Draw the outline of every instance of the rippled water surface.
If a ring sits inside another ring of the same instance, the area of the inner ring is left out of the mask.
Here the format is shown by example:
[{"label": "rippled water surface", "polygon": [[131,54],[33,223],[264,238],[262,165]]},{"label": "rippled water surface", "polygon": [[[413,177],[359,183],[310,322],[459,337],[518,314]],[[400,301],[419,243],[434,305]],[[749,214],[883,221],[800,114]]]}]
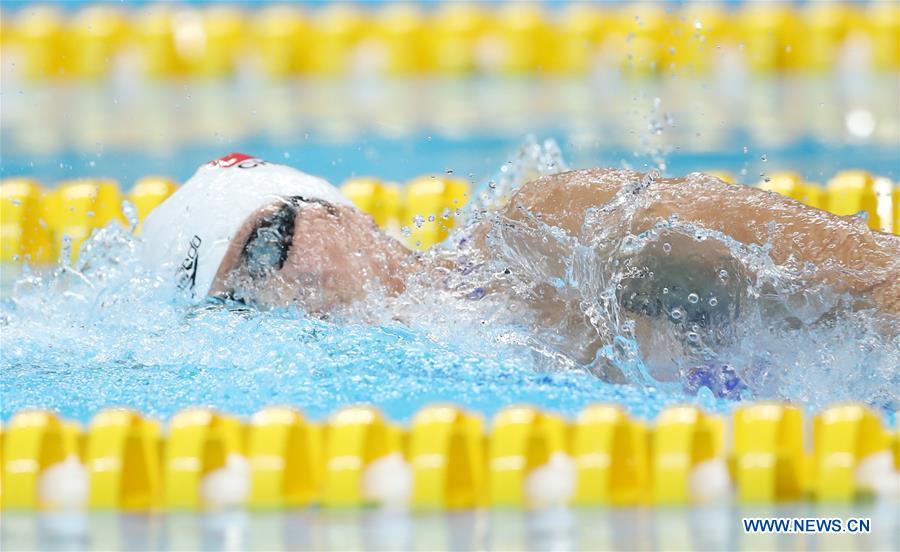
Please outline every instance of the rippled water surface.
[{"label": "rippled water surface", "polygon": [[[143,269],[135,258],[141,241],[117,226],[102,230],[86,245],[76,266],[61,266],[51,273],[25,273],[14,277],[6,266],[0,325],[3,351],[0,357],[0,414],[5,419],[23,407],[51,407],[70,417],[85,421],[104,406],[128,406],[163,419],[189,405],[208,405],[239,414],[249,414],[268,404],[295,404],[316,418],[347,404],[376,403],[392,418],[406,420],[424,404],[450,401],[489,415],[506,405],[524,402],[572,415],[591,402],[616,402],[640,417],[651,417],[668,404],[689,401],[723,412],[745,399],[787,398],[814,408],[839,400],[863,400],[889,413],[898,406],[900,343],[875,331],[869,313],[851,313],[826,326],[788,325],[763,319],[754,309],[729,336],[729,348],[687,346],[661,369],[646,359],[646,347],[669,346],[664,338],[714,340],[717,327],[694,328],[671,320],[660,321],[651,340],[636,338],[627,314],[612,305],[625,277],[617,262],[638,249],[658,246],[675,234],[716,241],[729,249],[738,267],[753,266],[769,289],[771,301],[799,315],[782,295],[795,275],[772,263],[765,252],[701,230],[671,222],[639,236],[609,230],[617,225],[596,226],[594,242],[579,244],[564,262],[577,263],[579,257],[601,260],[582,272],[577,283],[560,283],[523,260],[503,236],[493,236],[498,256],[457,284],[477,289],[499,257],[527,282],[569,286],[608,334],[609,342],[593,362],[576,361],[566,353],[553,328],[535,332],[524,316],[511,312],[516,300],[460,301],[446,293],[422,294],[390,306],[403,314],[360,318],[348,314],[333,320],[311,319],[295,308],[260,311],[222,303],[194,305],[179,297],[167,279]],[[565,166],[554,144],[526,143],[497,174],[475,206],[489,210],[493,198],[542,173],[556,172]],[[727,367],[743,384],[730,392],[696,377],[696,365]],[[593,374],[615,368],[627,384],[607,383]],[[543,240],[571,240],[551,228],[543,228]],[[626,206],[607,216],[619,217],[625,229],[631,208]],[[434,255],[459,256],[446,249]],[[585,224],[600,215],[588,212]]]}]

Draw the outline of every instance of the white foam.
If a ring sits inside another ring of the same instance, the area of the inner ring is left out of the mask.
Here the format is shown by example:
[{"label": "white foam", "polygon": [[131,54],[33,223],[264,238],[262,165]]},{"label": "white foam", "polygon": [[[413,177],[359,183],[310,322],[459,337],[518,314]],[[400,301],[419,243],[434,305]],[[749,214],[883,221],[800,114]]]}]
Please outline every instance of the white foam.
[{"label": "white foam", "polygon": [[575,465],[570,456],[557,452],[551,455],[547,463],[533,469],[526,477],[524,485],[525,494],[529,504],[540,508],[566,505],[575,493],[576,473]]},{"label": "white foam", "polygon": [[244,456],[232,453],[227,456],[225,466],[210,472],[202,479],[200,486],[200,495],[205,505],[214,509],[227,508],[242,505],[247,499],[250,489],[250,469],[249,464]]},{"label": "white foam", "polygon": [[891,451],[885,450],[868,456],[859,461],[854,472],[856,483],[862,488],[874,493],[879,500],[900,502],[900,472],[895,469]]},{"label": "white foam", "polygon": [[713,458],[696,464],[689,474],[689,493],[692,503],[699,505],[727,502],[731,498],[732,490],[728,468],[724,458]]},{"label": "white foam", "polygon": [[362,478],[362,494],[366,499],[377,503],[384,507],[394,509],[404,509],[409,503],[412,492],[413,478],[412,470],[400,453],[392,453],[372,461],[365,469]]},{"label": "white foam", "polygon": [[87,470],[75,455],[70,455],[64,461],[51,465],[40,474],[38,482],[38,496],[41,504],[52,509],[70,510],[83,508],[87,499],[89,487],[89,480]]}]

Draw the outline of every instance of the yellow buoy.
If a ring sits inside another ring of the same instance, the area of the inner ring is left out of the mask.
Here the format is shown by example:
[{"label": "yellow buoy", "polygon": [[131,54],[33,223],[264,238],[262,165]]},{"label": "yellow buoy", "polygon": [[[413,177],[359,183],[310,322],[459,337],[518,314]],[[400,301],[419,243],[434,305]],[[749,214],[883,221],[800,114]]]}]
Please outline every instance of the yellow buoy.
[{"label": "yellow buoy", "polygon": [[554,70],[565,73],[584,73],[592,70],[597,63],[600,44],[612,23],[609,12],[596,5],[574,3],[566,6],[554,24],[555,47],[550,58]]},{"label": "yellow buoy", "polygon": [[204,408],[193,408],[179,412],[171,420],[163,458],[164,504],[169,509],[197,509],[214,505],[205,503],[201,488],[204,478],[214,471],[227,468],[230,455],[244,456],[244,428],[238,419]]},{"label": "yellow buoy", "polygon": [[254,45],[263,69],[269,76],[282,77],[296,74],[304,69],[306,62],[309,34],[308,24],[302,12],[291,6],[274,5],[263,8],[255,18],[253,27]]},{"label": "yellow buoy", "polygon": [[718,4],[706,2],[691,2],[682,10],[674,15],[672,22],[664,36],[662,47],[663,67],[671,71],[689,71],[689,74],[700,74],[708,72],[714,66],[716,58],[723,47],[732,46],[736,41],[729,31],[735,28],[728,11]]},{"label": "yellow buoy", "polygon": [[443,73],[461,73],[470,72],[475,69],[479,46],[490,21],[490,14],[477,4],[442,3],[431,19],[429,27],[430,37],[429,44],[431,63],[435,69]]},{"label": "yellow buoy", "polygon": [[340,5],[328,5],[317,10],[311,23],[308,54],[309,58],[309,72],[320,75],[339,75],[345,73],[350,67],[355,49],[367,31],[366,20],[355,7]]},{"label": "yellow buoy", "polygon": [[251,471],[251,488],[249,502],[250,507],[270,508],[275,507],[294,507],[309,504],[317,499],[323,471],[321,434],[318,427],[306,420],[298,410],[285,407],[270,407],[254,414],[250,423],[247,447],[247,455]]},{"label": "yellow buoy", "polygon": [[747,63],[756,72],[771,72],[791,66],[796,57],[795,46],[802,37],[802,33],[798,32],[797,23],[792,11],[786,5],[774,4],[748,3],[735,20],[740,24],[740,32],[741,42]]},{"label": "yellow buoy", "polygon": [[417,249],[425,249],[445,239],[455,224],[456,211],[465,206],[469,198],[469,185],[464,181],[453,178],[439,178],[435,176],[423,176],[408,183],[405,190],[404,214],[400,224],[411,229],[406,244]]},{"label": "yellow buoy", "polygon": [[892,194],[893,220],[893,233],[900,235],[900,186],[894,186]]},{"label": "yellow buoy", "polygon": [[101,228],[112,222],[126,224],[121,210],[122,198],[118,185],[114,181],[102,179],[79,179],[61,183],[58,189],[52,193],[53,199],[46,204],[49,210],[44,213],[52,231],[55,249],[59,251],[63,250],[62,244],[65,237],[71,240],[72,259],[75,259],[82,244],[91,234],[94,229]]},{"label": "yellow buoy", "polygon": [[646,427],[639,422],[630,419],[623,408],[613,405],[594,405],[586,408],[576,417],[571,434],[571,454],[577,469],[577,482],[574,503],[580,505],[632,505],[641,503],[649,490],[649,464]]},{"label": "yellow buoy", "polygon": [[714,177],[728,184],[736,184],[737,181],[733,174],[727,171],[719,170],[713,170],[709,171],[705,171],[703,173]]},{"label": "yellow buoy", "polygon": [[77,441],[73,433],[74,426],[67,424],[53,413],[39,410],[26,410],[18,413],[12,418],[4,431],[2,477],[3,484],[2,505],[3,509],[36,509],[52,506],[41,501],[39,494],[39,485],[40,479],[47,469],[64,461],[68,458],[78,456]]},{"label": "yellow buoy", "polygon": [[90,485],[89,504],[91,508],[133,511],[144,511],[158,507],[162,496],[161,462],[159,447],[161,436],[160,426],[157,422],[143,418],[139,413],[123,409],[109,409],[101,412],[92,419],[88,432],[85,460],[88,469]]},{"label": "yellow buoy", "polygon": [[847,170],[839,173],[829,180],[826,188],[828,198],[827,202],[828,210],[836,214],[846,216],[864,212],[867,216],[869,227],[873,229],[881,229],[882,223],[878,212],[875,185],[875,180],[871,174],[865,171],[857,170]]},{"label": "yellow buoy", "polygon": [[657,504],[690,504],[694,499],[691,492],[691,476],[693,471],[700,463],[723,457],[723,427],[720,419],[706,415],[694,406],[669,407],[659,415],[651,435],[651,473],[653,502]]},{"label": "yellow buoy", "polygon": [[855,7],[848,3],[815,2],[808,5],[801,17],[802,32],[795,43],[798,51],[795,60],[795,66],[806,70],[823,72],[832,69],[837,61],[850,27],[859,17]]},{"label": "yellow buoy", "polygon": [[113,67],[116,58],[125,36],[126,25],[123,15],[117,10],[109,6],[97,5],[88,7],[78,12],[69,24],[67,54],[70,61],[70,70],[73,75],[84,78],[99,78],[108,75]]},{"label": "yellow buoy", "polygon": [[888,436],[881,424],[879,417],[866,406],[850,404],[828,408],[814,419],[814,493],[819,500],[828,501],[852,501],[861,487],[856,471],[860,463],[872,455],[882,453],[890,453]]},{"label": "yellow buoy", "polygon": [[870,41],[873,65],[876,69],[884,71],[894,71],[900,68],[900,6],[895,2],[870,2],[865,15],[866,22],[865,27]]},{"label": "yellow buoy", "polygon": [[492,39],[486,46],[494,50],[482,53],[490,58],[487,63],[509,73],[518,74],[537,71],[545,69],[552,56],[550,37],[551,30],[545,20],[543,11],[535,4],[523,3],[504,4],[498,11],[490,32]]},{"label": "yellow buoy", "polygon": [[493,506],[530,506],[525,487],[527,476],[534,470],[549,463],[554,455],[560,453],[567,454],[567,429],[565,421],[561,417],[526,406],[507,407],[499,412],[493,420],[488,452],[489,486],[489,503]]},{"label": "yellow buoy", "polygon": [[62,76],[67,66],[64,45],[64,29],[62,17],[58,10],[52,7],[37,5],[23,8],[17,18],[16,33],[17,41],[22,50],[23,58],[23,71],[26,77],[38,79]]},{"label": "yellow buoy", "polygon": [[778,404],[761,403],[737,409],[733,415],[733,424],[735,477],[739,498],[746,502],[772,502],[799,499],[806,490],[808,475],[803,471],[806,464],[803,435],[803,416],[799,409]]},{"label": "yellow buoy", "polygon": [[177,188],[177,184],[169,178],[157,176],[148,176],[140,179],[127,195],[127,199],[135,207],[137,216],[139,222],[143,222],[150,213],[154,209],[171,195]]},{"label": "yellow buoy", "polygon": [[447,509],[474,508],[483,504],[486,479],[483,434],[484,430],[482,418],[455,407],[435,405],[423,409],[415,415],[410,431],[410,461],[414,470],[413,495],[413,507],[429,509]]},{"label": "yellow buoy", "polygon": [[[220,76],[229,75],[233,72],[237,56],[241,53],[243,42],[244,15],[237,7],[225,5],[215,5],[202,10],[198,23],[188,18],[186,29],[176,28],[176,46],[186,45],[184,49],[179,48],[179,52],[185,59],[185,64],[192,73],[207,76]],[[193,32],[201,34],[194,45],[190,40]],[[185,38],[181,37],[183,32],[189,36]],[[199,24],[199,29],[194,26]]]},{"label": "yellow buoy", "polygon": [[175,14],[169,6],[155,5],[141,11],[133,21],[137,42],[141,55],[144,71],[150,76],[159,78],[164,77],[170,77],[181,73],[182,69],[176,45],[175,26]]},{"label": "yellow buoy", "polygon": [[0,181],[0,262],[6,262],[27,260],[38,264],[53,261],[56,255],[49,228],[42,216],[42,190],[36,181],[24,178],[16,178]]},{"label": "yellow buoy", "polygon": [[322,505],[328,507],[353,507],[365,504],[371,499],[364,494],[364,480],[367,468],[375,461],[393,454],[402,454],[403,450],[402,430],[388,423],[376,409],[365,406],[345,408],[331,416],[326,427],[327,436],[324,457],[324,474],[321,501]]},{"label": "yellow buoy", "polygon": [[386,58],[386,68],[389,73],[396,74],[415,74],[428,69],[429,57],[428,39],[425,18],[417,7],[412,4],[390,4],[379,10],[372,32],[373,40],[383,47]]}]

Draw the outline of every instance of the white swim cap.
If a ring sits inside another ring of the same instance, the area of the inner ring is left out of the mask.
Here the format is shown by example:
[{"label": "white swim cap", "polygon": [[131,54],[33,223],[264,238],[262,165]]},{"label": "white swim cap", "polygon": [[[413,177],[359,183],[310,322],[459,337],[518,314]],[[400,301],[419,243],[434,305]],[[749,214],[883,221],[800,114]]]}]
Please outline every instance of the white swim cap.
[{"label": "white swim cap", "polygon": [[141,258],[149,268],[166,270],[170,267],[180,287],[192,293],[194,297],[201,298],[207,295],[230,243],[247,218],[257,210],[282,198],[294,196],[322,200],[335,204],[351,204],[339,190],[326,181],[286,166],[274,164],[239,153],[234,153],[200,167],[195,174],[164,202],[152,211],[142,224],[142,236],[145,241]]}]

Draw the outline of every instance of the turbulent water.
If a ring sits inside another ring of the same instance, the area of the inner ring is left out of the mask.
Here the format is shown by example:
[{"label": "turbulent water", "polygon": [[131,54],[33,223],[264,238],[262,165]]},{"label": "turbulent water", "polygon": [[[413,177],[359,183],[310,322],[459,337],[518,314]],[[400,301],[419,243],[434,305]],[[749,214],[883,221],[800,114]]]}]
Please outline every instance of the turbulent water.
[{"label": "turbulent water", "polygon": [[[18,409],[34,406],[53,408],[83,421],[105,406],[125,405],[163,418],[191,404],[204,404],[245,415],[269,404],[294,404],[318,418],[344,405],[365,402],[380,405],[390,416],[404,420],[422,406],[435,401],[452,402],[490,414],[507,404],[528,402],[571,415],[591,402],[613,401],[627,406],[635,415],[650,417],[667,405],[688,400],[722,411],[745,399],[789,399],[816,408],[840,400],[861,400],[889,413],[900,406],[900,337],[883,332],[885,321],[870,310],[843,309],[844,297],[821,287],[803,288],[799,284],[811,267],[780,266],[771,259],[765,246],[749,245],[672,218],[642,232],[633,233],[634,216],[649,200],[643,192],[657,175],[653,173],[629,183],[608,203],[588,210],[578,237],[534,219],[526,228],[505,221],[498,208],[523,182],[567,168],[554,143],[526,142],[463,214],[469,221],[444,244],[423,255],[421,261],[446,267],[437,286],[432,274],[411,278],[404,294],[390,298],[375,288],[365,301],[325,319],[305,315],[299,307],[259,310],[217,301],[195,306],[179,295],[170,279],[146,270],[136,259],[141,240],[117,225],[101,230],[86,244],[76,264],[41,273],[26,271],[2,290],[0,372],[0,414],[5,419]],[[711,285],[698,287],[678,250],[698,241],[714,242],[726,254]],[[528,306],[535,296],[549,296],[566,315],[548,322]],[[522,235],[561,253],[553,263],[522,249]],[[473,246],[478,228],[485,229],[486,249]],[[652,264],[635,262],[646,252],[654,252]]]}]

